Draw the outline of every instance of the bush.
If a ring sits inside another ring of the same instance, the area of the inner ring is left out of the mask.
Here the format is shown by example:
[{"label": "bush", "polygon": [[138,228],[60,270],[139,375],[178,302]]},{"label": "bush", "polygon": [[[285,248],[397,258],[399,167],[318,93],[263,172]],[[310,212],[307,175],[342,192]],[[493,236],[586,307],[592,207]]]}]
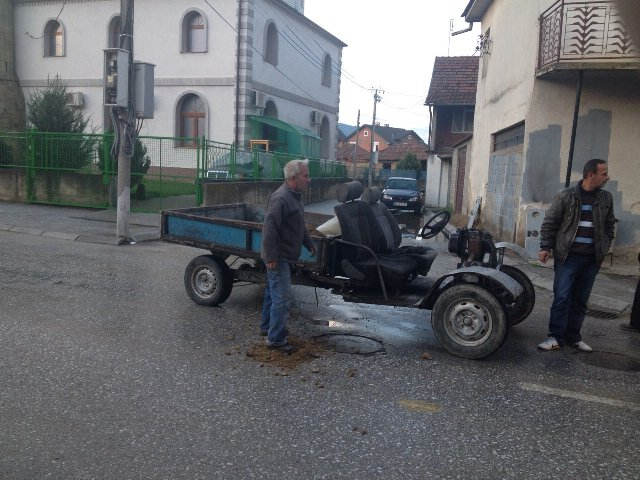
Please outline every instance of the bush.
[{"label": "bush", "polygon": [[84,118],[82,112],[67,105],[68,93],[60,78],[56,78],[48,81],[47,87],[32,94],[28,102],[28,122],[30,127],[42,132],[52,132],[76,135],[45,135],[38,138],[34,154],[36,166],[44,166],[51,168],[81,169],[90,163],[96,142],[94,138],[83,135],[88,124],[88,120]]},{"label": "bush", "polygon": [[[136,140],[133,155],[131,159],[131,187],[137,187],[140,183],[150,167],[151,160],[147,153],[147,148],[137,137]],[[100,143],[98,151],[99,159],[99,169],[104,173],[117,175],[118,167],[118,163],[117,158],[111,160],[111,168],[107,169],[107,165],[105,157],[105,150],[109,156],[114,139],[113,135],[103,136],[103,141]]]}]

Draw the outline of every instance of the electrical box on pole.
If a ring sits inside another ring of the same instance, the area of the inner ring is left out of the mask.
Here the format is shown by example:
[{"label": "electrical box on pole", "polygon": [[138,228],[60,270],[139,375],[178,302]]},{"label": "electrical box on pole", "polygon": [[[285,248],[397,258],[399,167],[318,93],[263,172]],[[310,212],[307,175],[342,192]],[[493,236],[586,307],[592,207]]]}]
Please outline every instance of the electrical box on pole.
[{"label": "electrical box on pole", "polygon": [[148,119],[153,118],[154,108],[154,73],[155,65],[149,63],[134,61],[134,93],[135,113],[137,118]]},{"label": "electrical box on pole", "polygon": [[123,49],[112,48],[104,50],[104,106],[127,108],[129,99],[129,52]]}]

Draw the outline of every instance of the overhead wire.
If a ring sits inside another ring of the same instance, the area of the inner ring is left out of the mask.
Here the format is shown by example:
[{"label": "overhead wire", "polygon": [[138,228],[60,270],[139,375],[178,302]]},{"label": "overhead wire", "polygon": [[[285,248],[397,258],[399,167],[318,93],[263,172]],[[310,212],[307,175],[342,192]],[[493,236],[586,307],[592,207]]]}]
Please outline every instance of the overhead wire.
[{"label": "overhead wire", "polygon": [[[281,37],[299,53],[299,54],[322,72],[324,71],[324,58],[316,54],[309,46],[295,31],[291,26],[286,25],[287,30],[297,39],[298,43],[278,28],[277,33]],[[355,77],[348,72],[336,61],[331,56],[331,70],[334,75],[338,77],[342,76],[349,81],[358,87],[364,90],[372,90],[355,79]],[[314,38],[312,39],[322,53],[321,55],[325,53],[324,47]],[[264,11],[260,9],[261,12],[267,17]]]},{"label": "overhead wire", "polygon": [[[63,3],[59,12],[54,20],[57,23],[65,7],[68,0],[63,0]],[[25,35],[29,36],[32,39],[40,39],[44,38],[44,33],[40,36],[35,36],[29,33],[30,32],[25,32]]]},{"label": "overhead wire", "polygon": [[[313,95],[295,81],[288,75],[280,69],[275,65],[271,64],[273,68],[277,71],[294,85],[301,91],[307,95],[312,99],[316,101],[320,101]],[[235,27],[208,1],[210,0],[202,0],[235,32],[239,35],[239,33]],[[262,59],[266,61],[263,54],[257,49],[253,45],[249,45],[251,49],[259,55]]]}]

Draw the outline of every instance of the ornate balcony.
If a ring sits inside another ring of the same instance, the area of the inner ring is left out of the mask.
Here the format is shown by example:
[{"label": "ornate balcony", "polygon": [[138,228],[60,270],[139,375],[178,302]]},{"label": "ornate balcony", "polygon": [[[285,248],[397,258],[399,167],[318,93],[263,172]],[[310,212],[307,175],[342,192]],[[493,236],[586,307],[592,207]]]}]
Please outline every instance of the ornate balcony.
[{"label": "ornate balcony", "polygon": [[559,0],[540,16],[540,28],[537,75],[541,76],[564,70],[589,69],[640,69],[640,51],[633,45],[613,0],[603,1],[583,1]]}]

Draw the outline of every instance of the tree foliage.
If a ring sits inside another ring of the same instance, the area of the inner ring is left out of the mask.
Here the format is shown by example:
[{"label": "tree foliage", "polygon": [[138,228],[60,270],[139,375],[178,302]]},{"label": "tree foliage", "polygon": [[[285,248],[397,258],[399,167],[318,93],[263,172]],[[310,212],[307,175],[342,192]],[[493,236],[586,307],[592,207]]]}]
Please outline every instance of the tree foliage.
[{"label": "tree foliage", "polygon": [[34,158],[36,166],[43,166],[54,169],[78,170],[89,165],[93,157],[96,139],[84,133],[90,120],[84,118],[82,112],[68,105],[68,93],[60,78],[56,76],[54,80],[49,80],[46,88],[33,93],[28,101],[28,125],[39,132],[47,132],[53,135],[39,135],[35,144]]},{"label": "tree foliage", "polygon": [[38,131],[47,132],[84,133],[89,121],[85,119],[81,111],[68,105],[68,93],[60,78],[56,76],[53,80],[49,80],[46,88],[33,93],[28,101],[28,123]]},{"label": "tree foliage", "polygon": [[421,163],[417,158],[417,156],[413,153],[407,153],[404,158],[399,161],[396,168],[400,170],[419,170],[422,168]]},{"label": "tree foliage", "polygon": [[[151,165],[151,160],[147,152],[147,148],[137,137],[136,139],[133,154],[131,158],[131,186],[133,187],[139,184]],[[117,175],[118,167],[118,160],[112,158],[107,163],[105,156],[105,151],[109,156],[114,139],[113,135],[108,135],[103,138],[106,145],[101,144],[99,148],[99,168],[102,172]]]}]

